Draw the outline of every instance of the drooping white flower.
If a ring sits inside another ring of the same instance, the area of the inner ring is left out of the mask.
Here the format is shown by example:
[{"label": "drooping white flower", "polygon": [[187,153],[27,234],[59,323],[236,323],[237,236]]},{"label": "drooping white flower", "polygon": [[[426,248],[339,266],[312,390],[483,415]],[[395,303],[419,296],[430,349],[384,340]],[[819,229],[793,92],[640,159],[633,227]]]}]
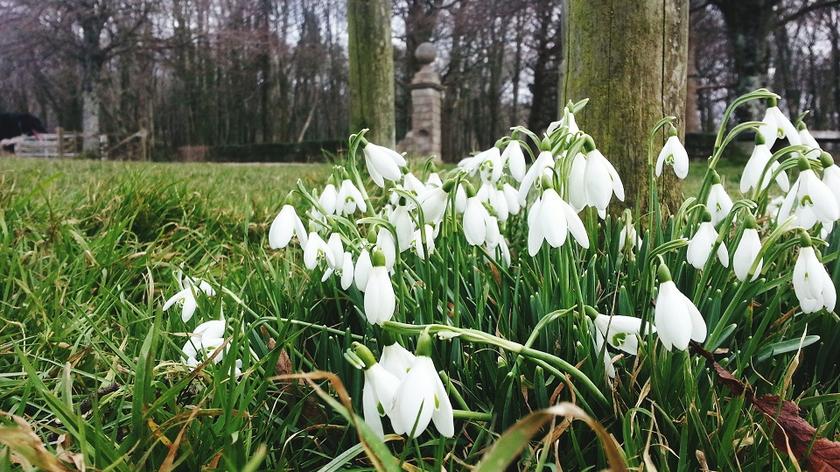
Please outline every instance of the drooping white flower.
[{"label": "drooping white flower", "polygon": [[359,291],[364,292],[367,285],[368,279],[372,268],[372,264],[369,253],[367,249],[363,249],[358,258],[354,267],[354,283]]},{"label": "drooping white flower", "polygon": [[501,155],[502,162],[506,164],[510,172],[511,177],[517,182],[521,182],[526,172],[526,166],[525,157],[521,147],[519,141],[511,139],[508,143]]},{"label": "drooping white flower", "polygon": [[793,185],[779,210],[778,221],[784,221],[791,215],[795,216],[795,223],[807,229],[812,228],[817,222],[821,222],[826,227],[830,227],[840,216],[840,206],[832,190],[822,181],[816,175],[805,158],[799,158],[800,172],[798,179]]},{"label": "drooping white flower", "polygon": [[421,193],[427,186],[421,181],[411,172],[407,172],[403,177],[403,188],[408,191],[417,194]]},{"label": "drooping white flower", "polygon": [[701,343],[705,340],[707,332],[705,321],[693,302],[689,299],[679,290],[671,279],[670,271],[661,263],[658,273],[660,283],[656,300],[654,323],[659,338],[665,348],[669,351],[673,348],[680,350],[685,350],[691,340]]},{"label": "drooping white flower", "polygon": [[597,209],[599,215],[602,219],[606,217],[606,211],[613,194],[622,202],[625,196],[623,184],[617,172],[610,162],[604,157],[598,149],[593,149],[587,153],[584,175],[584,187],[587,204],[591,205]]},{"label": "drooping white flower", "polygon": [[[741,281],[746,281],[751,268],[758,258],[761,248],[761,243],[758,232],[755,228],[754,218],[748,214],[746,224],[747,226],[733,255],[733,269],[737,278]],[[763,259],[757,261],[756,269],[751,281],[755,281],[759,276],[761,272],[763,264]]]},{"label": "drooping white flower", "polygon": [[392,269],[396,260],[397,248],[397,244],[392,233],[387,228],[381,227],[377,233],[375,246],[383,252],[385,259],[385,265],[388,270]]},{"label": "drooping white flower", "polygon": [[498,148],[494,146],[473,156],[462,159],[457,166],[471,175],[479,174],[483,182],[489,181],[496,182],[500,179],[503,173],[503,163],[501,154]]},{"label": "drooping white flower", "polygon": [[374,324],[381,324],[391,319],[395,310],[396,304],[396,299],[393,287],[388,270],[385,265],[385,257],[382,251],[375,251],[371,257],[372,265],[365,288],[364,303],[364,309],[365,315],[369,323]]},{"label": "drooping white flower", "polygon": [[837,203],[838,207],[840,207],[840,167],[832,163],[824,168],[822,181],[825,185],[833,194]]},{"label": "drooping white flower", "polygon": [[503,236],[499,236],[495,243],[491,245],[489,242],[485,245],[485,248],[492,258],[503,267],[506,268],[510,267],[511,263],[511,256],[508,244]]},{"label": "drooping white flower", "polygon": [[[772,156],[769,146],[761,141],[763,139],[760,134],[756,136],[757,142],[745,167],[740,180],[740,191],[745,194],[751,190],[758,188],[762,190],[767,188],[771,180],[772,175],[776,172],[780,165],[776,160],[767,169],[767,164],[770,163]],[[786,173],[782,171],[776,175],[775,181],[781,190],[787,192],[789,188],[789,181]],[[762,180],[762,173],[765,174]],[[758,182],[761,181],[760,188]]]},{"label": "drooping white flower", "polygon": [[434,185],[429,185],[418,195],[418,199],[424,218],[426,224],[436,224],[442,221],[447,206],[448,198],[447,192],[443,190],[442,186]]},{"label": "drooping white flower", "polygon": [[403,379],[410,369],[415,359],[415,355],[406,349],[396,341],[382,348],[382,353],[379,362],[386,370],[401,380]]},{"label": "drooping white flower", "polygon": [[384,438],[384,432],[381,417],[390,413],[393,407],[396,393],[399,386],[399,378],[375,361],[373,355],[367,347],[358,343],[354,343],[354,350],[364,365],[364,383],[362,394],[363,413],[365,422],[380,438]]},{"label": "drooping white flower", "polygon": [[625,224],[620,231],[618,245],[619,252],[623,251],[627,244],[630,243],[630,248],[634,247],[638,250],[640,250],[642,245],[642,240],[634,226]]},{"label": "drooping white flower", "polygon": [[516,215],[520,212],[521,208],[518,196],[518,191],[508,183],[504,183],[502,188],[502,192],[506,201],[507,205],[508,213],[511,215]]},{"label": "drooping white flower", "polygon": [[725,219],[733,207],[733,203],[731,199],[722,184],[718,181],[711,186],[706,203],[706,207],[711,214],[711,221],[714,226],[716,226]]},{"label": "drooping white flower", "polygon": [[521,206],[524,207],[526,203],[529,192],[536,182],[544,175],[544,171],[549,168],[553,168],[554,164],[554,160],[550,152],[546,151],[542,151],[526,173],[521,182],[519,192],[519,201]]},{"label": "drooping white flower", "polygon": [[178,292],[167,300],[162,307],[163,311],[166,311],[177,303],[180,303],[182,308],[181,313],[182,321],[187,322],[192,318],[198,306],[197,302],[196,295],[203,294],[206,296],[215,296],[215,291],[210,284],[203,280],[199,279],[193,279],[189,277],[184,277],[180,271],[176,271],[176,277],[179,288]]},{"label": "drooping white flower", "polygon": [[811,148],[804,153],[806,157],[814,160],[819,159],[822,152],[822,150],[819,144],[810,132],[804,122],[800,122],[797,127],[801,143],[801,144]]},{"label": "drooping white flower", "polygon": [[786,137],[791,145],[801,144],[801,140],[798,132],[791,122],[777,106],[773,105],[768,107],[762,120],[763,124],[759,128],[759,132],[763,137],[768,147],[772,148],[777,138]]},{"label": "drooping white flower", "polygon": [[309,270],[313,270],[317,267],[318,263],[322,258],[327,261],[328,267],[333,268],[335,267],[335,261],[332,251],[325,241],[321,238],[319,234],[315,232],[310,232],[307,243],[304,249],[304,265]]},{"label": "drooping white flower", "polygon": [[568,182],[569,186],[569,202],[575,210],[579,212],[583,210],[588,203],[585,181],[586,167],[586,159],[583,154],[579,153],[573,158]]},{"label": "drooping white flower", "polygon": [[[718,234],[713,225],[710,221],[704,221],[699,225],[698,229],[688,245],[686,257],[688,262],[697,269],[702,269],[708,260],[718,236]],[[718,247],[717,254],[719,261],[724,267],[728,267],[729,263],[729,255],[725,244],[722,241]]]},{"label": "drooping white flower", "polygon": [[289,243],[293,235],[297,235],[299,241],[305,246],[307,239],[307,232],[294,207],[290,205],[284,205],[271,224],[269,232],[269,244],[270,248],[275,249],[285,248]]},{"label": "drooping white flower", "polygon": [[[191,367],[197,367],[200,362],[199,358],[203,361],[207,359],[215,350],[224,344],[224,340],[226,325],[225,320],[212,320],[200,324],[190,333],[190,337],[182,347],[182,352],[185,359],[185,364]],[[220,363],[227,352],[227,348],[217,354],[213,359],[214,364]],[[241,360],[235,360],[235,375],[240,376]]]},{"label": "drooping white flower", "polygon": [[824,308],[830,312],[834,310],[836,302],[836,290],[832,280],[825,268],[818,258],[812,246],[806,246],[800,248],[794,268],[792,279],[794,290],[803,313],[814,313]]},{"label": "drooping white flower", "polygon": [[687,152],[675,132],[668,139],[657,157],[655,168],[656,177],[661,176],[663,170],[663,166],[667,164],[673,167],[675,175],[680,179],[685,179],[688,174],[689,166],[689,161]]},{"label": "drooping white flower", "polygon": [[406,166],[406,162],[404,157],[395,151],[372,143],[367,143],[363,149],[367,168],[370,175],[375,184],[380,187],[384,187],[384,180],[395,181],[401,180],[402,174],[400,168]]},{"label": "drooping white flower", "polygon": [[364,213],[367,211],[367,206],[363,196],[359,189],[349,180],[345,179],[342,182],[339,189],[336,202],[337,204],[336,213],[343,216],[352,215],[358,210]]},{"label": "drooping white flower", "polygon": [[565,126],[570,134],[577,134],[580,130],[576,122],[574,115],[568,107],[564,107],[562,120],[551,122],[547,128],[546,134],[550,136],[558,129]]},{"label": "drooping white flower", "polygon": [[[424,231],[422,234],[420,229],[415,230],[413,234],[413,245],[415,252],[420,259],[426,259],[428,255],[434,254],[435,248],[435,240],[437,233],[436,228],[428,224],[424,226]],[[425,239],[425,246],[424,243],[424,237]]]},{"label": "drooping white flower", "polygon": [[[638,350],[639,338],[641,327],[641,319],[634,317],[618,315],[609,316],[601,314],[597,314],[592,321],[595,327],[593,335],[597,352],[600,353],[605,340],[612,347],[631,355],[636,355]],[[605,351],[604,355],[605,369],[610,378],[615,378],[615,371],[609,351]]]},{"label": "drooping white flower", "polygon": [[415,228],[415,224],[412,218],[407,205],[398,205],[391,213],[389,217],[389,222],[395,227],[397,238],[397,247],[401,253],[411,247],[412,239]]},{"label": "drooping white flower", "polygon": [[319,203],[325,211],[327,215],[331,215],[335,213],[337,205],[338,195],[336,187],[332,184],[327,184],[319,197]]},{"label": "drooping white flower", "polygon": [[550,246],[557,248],[564,244],[569,232],[583,248],[589,248],[589,239],[582,221],[573,208],[560,197],[554,189],[548,188],[543,192],[542,196],[532,204],[528,214],[528,252],[533,257],[538,253],[544,241],[548,242]]},{"label": "drooping white flower", "polygon": [[454,417],[452,407],[445,388],[430,357],[431,351],[431,340],[428,334],[424,332],[418,342],[416,357],[407,374],[402,380],[396,393],[392,412],[390,416],[393,428],[397,434],[407,434],[411,437],[418,437],[425,431],[429,423],[433,422],[437,430],[442,436],[449,437],[454,436]]},{"label": "drooping white flower", "polygon": [[484,244],[487,233],[487,226],[490,215],[477,195],[472,197],[468,198],[465,210],[463,216],[463,229],[466,240],[469,244],[474,246]]}]

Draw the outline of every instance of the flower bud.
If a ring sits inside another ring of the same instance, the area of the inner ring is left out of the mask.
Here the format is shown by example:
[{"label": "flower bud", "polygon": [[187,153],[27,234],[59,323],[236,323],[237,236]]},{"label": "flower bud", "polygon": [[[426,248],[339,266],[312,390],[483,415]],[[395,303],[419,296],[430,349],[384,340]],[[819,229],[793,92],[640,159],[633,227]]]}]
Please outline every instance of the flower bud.
[{"label": "flower bud", "polygon": [[672,280],[671,273],[669,269],[664,263],[665,262],[660,262],[659,266],[657,270],[657,278],[661,284]]},{"label": "flower bud", "polygon": [[416,356],[420,356],[431,357],[433,340],[427,328],[420,335],[418,339],[417,346],[415,352]]},{"label": "flower bud", "polygon": [[386,259],[384,253],[379,249],[375,249],[371,257],[371,262],[374,267],[384,267],[386,264]]},{"label": "flower bud", "polygon": [[353,349],[357,356],[361,359],[364,364],[366,370],[376,364],[376,360],[372,352],[364,345],[355,341],[352,345]]},{"label": "flower bud", "polygon": [[827,152],[826,151],[822,151],[819,156],[819,160],[821,164],[824,169],[830,167],[834,164],[834,160],[832,156]]},{"label": "flower bud", "polygon": [[797,166],[800,172],[807,171],[805,170],[810,170],[811,168],[810,164],[807,158],[803,156],[800,156],[797,161]]}]

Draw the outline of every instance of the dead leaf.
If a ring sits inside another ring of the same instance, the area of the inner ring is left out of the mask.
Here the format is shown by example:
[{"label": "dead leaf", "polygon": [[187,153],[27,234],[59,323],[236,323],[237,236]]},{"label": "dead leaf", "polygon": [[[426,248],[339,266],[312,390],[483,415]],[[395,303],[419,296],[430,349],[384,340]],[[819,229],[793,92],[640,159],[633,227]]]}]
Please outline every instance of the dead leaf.
[{"label": "dead leaf", "polygon": [[735,395],[744,395],[745,399],[771,422],[774,445],[781,451],[786,453],[797,460],[806,462],[809,470],[817,472],[840,472],[840,442],[832,441],[826,438],[816,438],[816,429],[800,416],[798,404],[773,395],[764,395],[756,397],[752,388],[739,380],[715,361],[712,354],[704,350],[697,343],[692,343],[693,350],[707,360],[717,374],[717,378]]}]

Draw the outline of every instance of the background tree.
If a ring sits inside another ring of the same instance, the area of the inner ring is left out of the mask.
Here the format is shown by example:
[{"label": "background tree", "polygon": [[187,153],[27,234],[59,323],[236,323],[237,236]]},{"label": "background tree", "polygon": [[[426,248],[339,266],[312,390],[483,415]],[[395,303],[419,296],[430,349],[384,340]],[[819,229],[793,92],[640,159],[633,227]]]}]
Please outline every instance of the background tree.
[{"label": "background tree", "polygon": [[[569,0],[568,47],[565,73],[564,96],[573,101],[588,97],[593,98],[578,117],[580,125],[590,131],[599,149],[614,162],[624,182],[628,205],[643,205],[647,198],[647,177],[648,133],[654,123],[665,115],[683,116],[685,103],[689,5],[687,0],[647,0],[636,2],[612,2],[605,0]],[[660,195],[664,202],[674,204],[679,196],[679,187],[671,171],[665,171],[666,184],[659,188],[671,190]]]},{"label": "background tree", "polygon": [[394,77],[393,54],[391,39],[391,0],[348,0],[347,16],[348,30],[350,105],[350,127],[353,132],[363,128],[370,128],[369,139],[386,146],[393,146],[395,142],[394,117]]}]

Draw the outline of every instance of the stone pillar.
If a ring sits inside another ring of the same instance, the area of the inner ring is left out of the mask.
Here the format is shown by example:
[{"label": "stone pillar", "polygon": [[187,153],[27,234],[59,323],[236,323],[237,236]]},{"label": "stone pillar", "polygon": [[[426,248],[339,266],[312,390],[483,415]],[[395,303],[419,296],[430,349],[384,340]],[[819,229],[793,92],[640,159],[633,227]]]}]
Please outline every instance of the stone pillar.
[{"label": "stone pillar", "polygon": [[425,157],[433,156],[437,160],[441,160],[441,103],[443,88],[438,74],[434,69],[432,65],[436,57],[435,47],[429,42],[420,44],[415,52],[415,56],[421,67],[412,79],[411,86],[411,98],[412,110],[411,129],[398,145],[398,149],[412,156]]}]

